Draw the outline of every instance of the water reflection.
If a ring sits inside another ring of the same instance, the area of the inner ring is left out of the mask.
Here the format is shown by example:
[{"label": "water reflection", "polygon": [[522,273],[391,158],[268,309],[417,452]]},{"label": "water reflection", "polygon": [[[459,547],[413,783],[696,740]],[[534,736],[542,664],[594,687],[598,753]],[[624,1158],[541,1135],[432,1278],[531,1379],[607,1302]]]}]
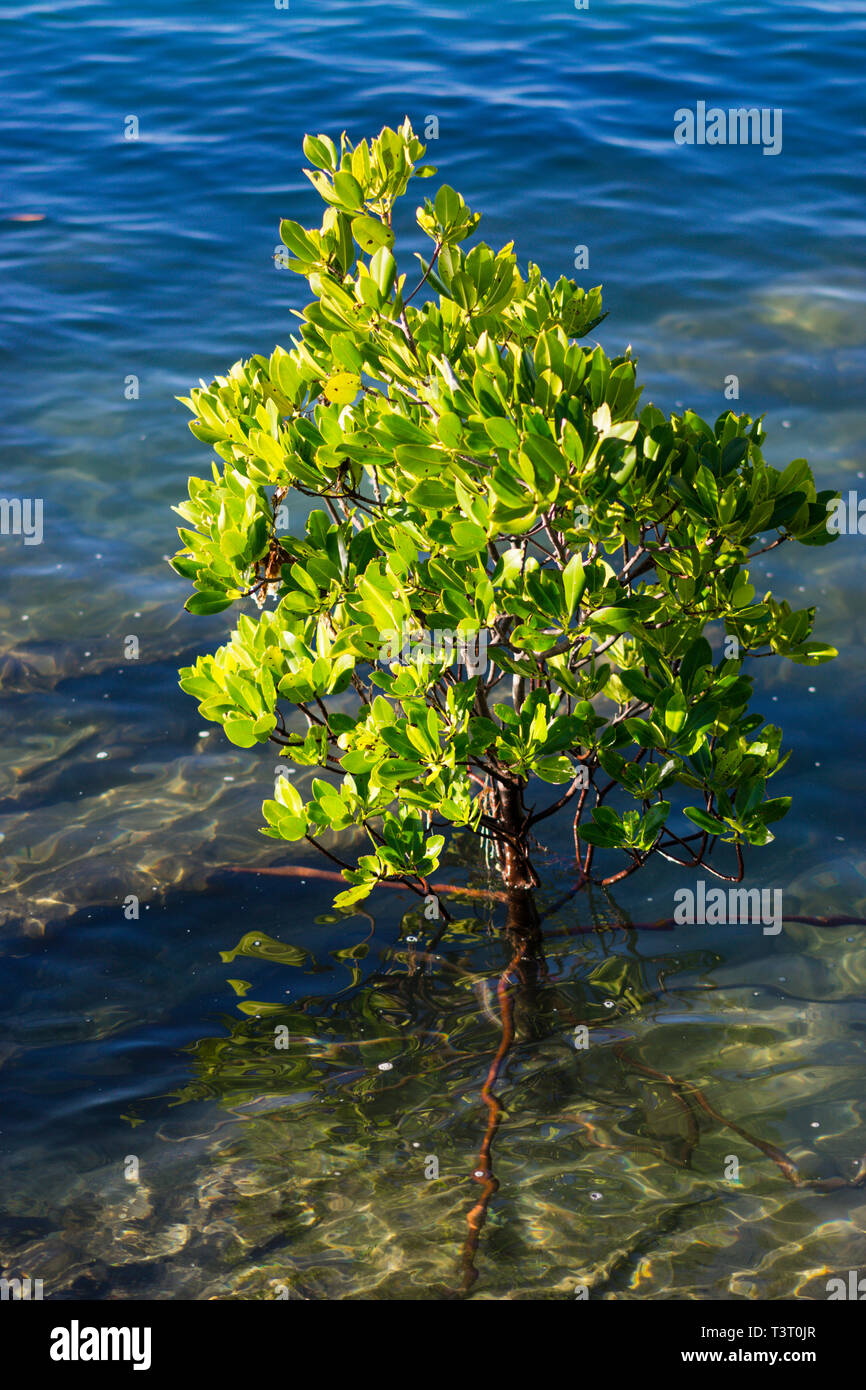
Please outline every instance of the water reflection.
[{"label": "water reflection", "polygon": [[[74,920],[63,961],[36,940],[6,958],[3,1021],[9,1042],[2,1063],[8,1143],[0,1153],[2,1269],[44,1278],[50,1297],[334,1299],[573,1298],[579,1284],[596,1297],[824,1297],[827,1272],[862,1264],[866,1198],[854,1182],[865,1145],[861,1095],[865,968],[859,929],[790,923],[778,939],[733,928],[722,950],[713,934],[621,927],[628,910],[610,898],[570,898],[544,919],[539,953],[518,961],[502,904],[475,895],[448,899],[457,919],[444,929],[409,911],[403,893],[377,893],[371,913],[340,914],[326,908],[331,890],[295,878],[250,880],[222,873],[206,892],[170,898],[166,913],[137,924]],[[104,1001],[92,995],[93,954],[111,964]],[[53,1090],[31,1084],[40,1053],[55,1059]],[[552,870],[542,912],[568,891]],[[252,901],[252,916],[228,938],[227,923]],[[63,969],[62,1010],[49,1011],[58,969]],[[514,1038],[503,1048],[503,1001],[513,1020]],[[476,895],[485,885],[477,865],[466,876]],[[778,1155],[798,1169],[799,1188],[783,1172]],[[139,1166],[135,1182],[125,1175],[130,1156]],[[111,947],[123,935],[126,959]]]},{"label": "water reflection", "polygon": [[[587,1286],[591,1297],[623,1295],[649,1279],[654,1248],[689,1230],[697,1245],[717,1247],[723,1211],[748,1211],[759,1225],[792,1216],[789,1187],[866,1215],[862,1161],[847,1130],[863,1128],[851,1113],[844,1133],[820,1135],[761,1110],[739,1066],[720,1078],[715,1048],[749,1058],[748,1077],[792,1098],[807,1082],[794,1055],[825,1021],[796,1029],[802,1010],[780,990],[771,1025],[730,1009],[735,988],[719,989],[713,978],[722,958],[712,950],[690,949],[671,957],[661,934],[611,926],[617,906],[610,898],[591,924],[575,925],[573,909],[545,919],[543,941],[497,932],[495,911],[482,908],[436,933],[415,912],[404,915],[396,944],[379,946],[377,967],[336,994],[297,994],[285,1003],[276,977],[268,999],[243,999],[222,1036],[201,1040],[191,1049],[193,1078],[175,1097],[185,1104],[217,1100],[241,1120],[239,1148],[262,1161],[261,1181],[282,1171],[288,1225],[273,1243],[274,1259],[253,1286],[263,1298],[282,1281],[295,1297],[457,1297],[473,1288],[482,1296],[562,1297],[571,1283]],[[308,962],[271,940],[248,932],[225,960],[251,955],[298,971]],[[675,1266],[663,1261],[667,1290],[697,1274],[681,1249]],[[566,1275],[561,1266],[579,1252],[586,1264]],[[371,924],[355,959],[365,956],[376,924]]]}]

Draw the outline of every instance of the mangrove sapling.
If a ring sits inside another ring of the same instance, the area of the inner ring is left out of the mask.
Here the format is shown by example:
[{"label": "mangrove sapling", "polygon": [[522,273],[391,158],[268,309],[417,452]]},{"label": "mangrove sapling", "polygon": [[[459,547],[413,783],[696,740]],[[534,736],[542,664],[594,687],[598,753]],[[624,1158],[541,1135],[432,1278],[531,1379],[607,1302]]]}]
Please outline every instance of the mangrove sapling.
[{"label": "mangrove sapling", "polygon": [[[174,568],[196,589],[185,607],[207,615],[254,598],[259,616],[242,611],[228,643],[181,671],[181,685],[236,746],[273,743],[295,765],[319,770],[304,791],[284,777],[264,805],[265,835],[316,846],[347,882],[335,904],[347,910],[388,879],[427,895],[450,831],[480,836],[502,876],[514,930],[533,931],[538,828],[555,815],[572,819],[578,885],[617,883],[656,857],[736,883],[743,878],[743,847],[767,845],[790,800],[767,792],[782,764],[781,731],[751,710],[753,660],[772,655],[813,666],[836,653],[811,637],[815,612],[756,591],[748,570],[753,557],[789,542],[827,544],[829,492],[818,492],[804,459],[778,470],[764,461],[762,422],[726,410],[711,426],[690,410],[670,415],[640,401],[631,349],[613,358],[587,338],[603,319],[600,287],[585,290],[564,276],[551,285],[532,262],[522,274],[512,245],[464,249],[480,219],[447,184],[417,208],[417,226],[430,245],[413,280],[395,237],[394,208],[412,184],[433,174],[408,121],[370,141],[306,137],[307,176],[326,205],[319,227],[281,222],[287,266],[308,282],[312,297],[288,346],[250,359],[190,393],[191,429],[217,455],[210,477],[191,477]],[[287,497],[311,506],[304,530],[291,530]],[[347,857],[352,837],[366,839],[366,852]]]}]

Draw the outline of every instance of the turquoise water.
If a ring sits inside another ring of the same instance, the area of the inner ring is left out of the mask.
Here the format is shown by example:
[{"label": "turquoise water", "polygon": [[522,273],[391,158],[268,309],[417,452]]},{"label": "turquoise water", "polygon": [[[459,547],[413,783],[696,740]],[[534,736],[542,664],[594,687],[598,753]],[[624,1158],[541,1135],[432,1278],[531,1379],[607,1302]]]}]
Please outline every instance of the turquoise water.
[{"label": "turquoise water", "polygon": [[[404,938],[425,933],[399,894],[380,893],[367,917],[330,914],[331,888],[320,880],[239,875],[233,869],[306,862],[257,834],[274,759],[229,747],[176,688],[176,668],[221,641],[229,623],[182,614],[185,589],[165,564],[187,475],[208,465],[174,396],[245,356],[287,340],[302,284],[273,263],[279,217],[314,220],[318,201],[299,170],[305,130],[371,135],[386,123],[439,121],[429,158],[484,216],[483,235],[558,277],[588,247],[587,283],[606,287],[605,347],[634,346],[649,398],[670,410],[683,401],[711,419],[725,408],[725,377],[739,377],[739,409],[766,414],[771,462],[807,455],[821,487],[864,489],[864,14],[858,4],[566,3],[387,4],[292,0],[290,5],[155,3],[136,13],[105,3],[8,5],[0,18],[4,171],[0,209],[0,403],[3,496],[43,500],[43,544],[0,535],[0,835],[0,1264],[42,1278],[50,1297],[274,1297],[448,1298],[461,1284],[461,1252],[486,1114],[479,1092],[499,1039],[491,990],[508,959],[495,912],[468,900],[465,925],[422,962]],[[704,1113],[696,1140],[679,1092],[652,1071],[702,1089],[716,1111],[797,1159],[809,1176],[850,1175],[866,1148],[863,1069],[864,965],[861,928],[788,923],[778,938],[735,926],[624,933],[612,924],[671,917],[677,872],[653,867],[621,887],[616,903],[572,904],[547,921],[550,977],[517,1004],[518,1038],[498,1087],[507,1111],[496,1144],[498,1188],[479,1247],[474,1298],[567,1298],[582,1279],[597,1297],[823,1298],[827,1272],[863,1266],[866,1202],[860,1192],[795,1190],[769,1158]],[[786,916],[866,916],[866,849],[862,830],[863,536],[846,536],[828,550],[772,553],[762,569],[782,595],[819,603],[819,633],[842,652],[832,667],[762,666],[758,709],[783,727],[793,755],[782,779],[796,801],[773,846],[750,859],[748,885],[782,887]],[[698,103],[782,109],[783,150],[675,145],[674,112]],[[569,885],[565,829],[548,833],[547,898]],[[292,1045],[274,1061],[273,1018],[286,1019]],[[573,1048],[574,1022],[597,1025],[586,1057]],[[456,850],[447,877],[480,873]],[[742,1160],[737,1183],[723,1177],[729,1154]]]}]

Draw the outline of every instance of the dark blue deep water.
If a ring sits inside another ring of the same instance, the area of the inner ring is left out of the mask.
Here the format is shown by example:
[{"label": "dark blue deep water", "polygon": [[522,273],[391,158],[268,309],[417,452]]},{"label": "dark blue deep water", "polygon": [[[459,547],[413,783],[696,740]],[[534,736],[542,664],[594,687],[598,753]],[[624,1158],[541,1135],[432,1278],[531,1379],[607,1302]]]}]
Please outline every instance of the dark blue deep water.
[{"label": "dark blue deep water", "polygon": [[[483,215],[482,234],[557,278],[588,247],[583,282],[606,287],[605,347],[634,346],[649,398],[670,411],[685,402],[712,420],[725,408],[725,378],[739,377],[739,410],[766,414],[770,462],[808,456],[821,487],[866,490],[864,214],[866,17],[859,3],[589,0],[477,0],[473,3],[226,0],[99,3],[5,4],[0,15],[0,405],[3,498],[42,499],[43,543],[0,535],[0,1275],[43,1278],[46,1297],[441,1298],[458,1285],[475,1160],[487,1117],[479,1092],[499,1038],[490,994],[506,961],[495,915],[481,906],[414,974],[406,936],[424,933],[400,894],[380,892],[354,917],[332,914],[329,883],[234,872],[307,860],[257,834],[274,758],[232,748],[177,688],[176,667],[222,642],[230,622],[184,615],[185,586],[165,564],[187,475],[209,465],[174,397],[245,356],[287,343],[304,284],[273,262],[279,217],[319,220],[319,201],[300,171],[305,130],[365,137],[409,114],[419,132],[436,118],[428,157]],[[594,910],[581,898],[549,920],[550,978],[524,1016],[499,1089],[508,1111],[496,1143],[498,1190],[478,1252],[474,1298],[570,1298],[581,1280],[601,1298],[824,1298],[827,1274],[866,1265],[866,1192],[795,1190],[759,1149],[707,1118],[695,1147],[669,1078],[700,1087],[716,1111],[792,1156],[809,1177],[851,1176],[866,1148],[866,961],[861,927],[788,922],[775,938],[747,926],[627,932],[614,925],[670,917],[677,872],[651,867]],[[850,535],[829,549],[770,554],[761,572],[797,606],[807,593],[840,660],[818,669],[765,663],[756,708],[783,727],[793,754],[778,790],[796,800],[773,845],[750,860],[748,884],[783,888],[786,917],[866,916],[863,796],[864,536]],[[701,102],[782,110],[782,149],[675,144],[673,113]],[[551,892],[567,884],[565,827],[551,832]],[[599,1022],[586,1056],[571,1044],[575,1018]],[[273,1051],[273,1017],[288,1024],[291,1048]]]}]

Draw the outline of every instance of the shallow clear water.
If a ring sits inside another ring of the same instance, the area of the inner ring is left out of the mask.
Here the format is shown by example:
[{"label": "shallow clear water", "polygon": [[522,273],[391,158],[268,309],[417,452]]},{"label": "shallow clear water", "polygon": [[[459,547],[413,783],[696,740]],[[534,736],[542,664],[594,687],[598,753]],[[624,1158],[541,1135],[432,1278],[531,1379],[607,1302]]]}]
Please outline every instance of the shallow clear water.
[{"label": "shallow clear water", "polygon": [[[467,899],[467,922],[421,962],[406,936],[430,937],[398,893],[379,893],[368,916],[335,917],[327,883],[231,872],[304,859],[257,834],[274,759],[230,748],[176,688],[176,667],[222,640],[228,621],[183,615],[184,587],[164,564],[187,474],[208,465],[173,397],[241,357],[286,341],[302,286],[272,261],[279,216],[313,220],[317,200],[299,171],[305,130],[369,134],[408,115],[441,123],[429,155],[484,216],[483,235],[558,276],[589,246],[588,282],[606,286],[605,346],[638,352],[648,400],[720,414],[726,375],[740,377],[739,409],[766,414],[771,462],[808,455],[821,487],[864,488],[863,8],[852,3],[620,3],[506,0],[460,5],[291,0],[290,8],[175,0],[135,12],[106,3],[8,5],[0,18],[4,175],[0,219],[0,415],[3,425],[2,496],[44,499],[44,544],[0,536],[0,849],[0,1273],[39,1276],[52,1297],[290,1297],[447,1298],[462,1287],[461,1258],[486,1112],[479,1093],[498,1042],[494,986],[509,957],[496,914]],[[498,1183],[475,1260],[474,1298],[568,1298],[581,1280],[599,1297],[823,1298],[827,1273],[863,1266],[866,1195],[794,1189],[766,1154],[683,1097],[697,1086],[716,1112],[820,1177],[851,1176],[865,1149],[863,1054],[866,972],[861,928],[788,924],[777,938],[745,926],[575,933],[576,926],[670,918],[677,871],[650,869],[592,912],[581,897],[547,920],[549,977],[516,1001],[518,1036],[498,1085],[506,1111],[494,1148]],[[832,667],[765,667],[758,709],[781,725],[794,752],[783,782],[796,801],[773,846],[750,859],[748,885],[782,887],[786,916],[866,915],[866,853],[862,819],[863,536],[824,550],[766,557],[774,589],[819,602],[819,633],[842,651]],[[673,112],[697,102],[783,108],[783,151],[675,146]],[[566,826],[547,835],[546,901],[568,889]],[[591,1048],[575,1050],[574,1025],[592,1023]],[[283,1021],[290,1046],[275,1053],[272,1030]],[[140,897],[140,920],[125,920],[122,903]],[[467,873],[456,851],[447,877]],[[141,138],[123,138],[131,114]]]}]

